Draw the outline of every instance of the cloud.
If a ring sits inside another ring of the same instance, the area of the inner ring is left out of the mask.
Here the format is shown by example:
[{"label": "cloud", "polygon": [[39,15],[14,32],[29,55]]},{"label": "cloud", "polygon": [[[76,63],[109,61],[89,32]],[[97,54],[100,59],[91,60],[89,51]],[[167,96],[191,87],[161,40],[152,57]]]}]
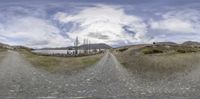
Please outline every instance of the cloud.
[{"label": "cloud", "polygon": [[[81,39],[87,38],[91,40],[94,43],[107,43],[113,45],[115,45],[121,43],[126,44],[135,42],[139,42],[143,41],[145,37],[144,37],[147,32],[147,27],[146,25],[141,18],[133,15],[129,15],[125,13],[124,9],[120,7],[114,6],[98,5],[94,7],[88,7],[75,14],[71,15],[67,13],[63,12],[58,12],[55,16],[55,20],[57,20],[61,22],[62,23],[73,23],[73,28],[68,32],[69,37],[73,39],[77,36]],[[127,26],[127,28],[123,27]]]},{"label": "cloud", "polygon": [[152,29],[162,30],[166,30],[172,33],[198,33],[200,30],[200,14],[199,14],[200,12],[194,9],[181,9],[183,10],[178,10],[168,11],[168,12],[164,14],[160,14],[162,15],[162,19],[160,20],[152,20],[150,21],[150,25]]},{"label": "cloud", "polygon": [[69,44],[69,40],[66,38],[65,38],[58,33],[61,31],[50,22],[46,20],[33,17],[22,17],[20,18],[15,18],[10,20],[5,23],[0,25],[0,34],[2,38],[3,39],[7,41],[11,44],[15,44],[15,45],[19,44],[24,45],[31,47],[48,47],[53,46],[55,47],[67,45]]},{"label": "cloud", "polygon": [[166,19],[159,21],[151,21],[151,28],[154,29],[169,30],[167,31],[182,33],[192,33],[196,32],[196,30],[193,26],[191,22],[189,22],[175,18],[169,18],[171,19]]},{"label": "cloud", "polygon": [[73,45],[74,39],[78,36],[81,42],[82,42],[84,38],[89,39],[93,43],[106,43],[111,45],[118,46],[128,44],[145,43],[149,43],[152,41],[172,41],[195,40],[199,41],[200,33],[199,35],[200,27],[200,13],[198,5],[189,4],[176,6],[172,6],[160,5],[160,3],[155,5],[144,4],[145,6],[134,4],[136,5],[124,5],[120,4],[112,5],[98,5],[95,3],[67,3],[59,2],[61,3],[34,4],[30,5],[18,3],[14,4],[0,4],[0,42],[2,42],[17,45],[25,45],[31,47],[52,47],[69,46]]}]

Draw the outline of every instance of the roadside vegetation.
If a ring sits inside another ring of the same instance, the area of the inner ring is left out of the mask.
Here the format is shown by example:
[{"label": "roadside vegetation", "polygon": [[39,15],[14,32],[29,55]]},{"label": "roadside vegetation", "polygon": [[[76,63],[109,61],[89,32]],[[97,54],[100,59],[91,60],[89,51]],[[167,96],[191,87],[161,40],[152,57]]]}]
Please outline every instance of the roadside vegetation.
[{"label": "roadside vegetation", "polygon": [[199,48],[195,48],[179,46],[180,47],[174,46],[175,47],[167,46],[169,47],[163,46],[159,46],[155,47],[151,46],[145,46],[147,47],[143,47],[136,49],[133,48],[135,47],[131,47],[127,50],[122,52],[118,51],[115,52],[115,54],[123,66],[135,74],[137,74],[145,78],[149,78],[153,80],[166,79],[170,78],[171,77],[175,77],[178,75],[184,75],[198,67],[200,63],[200,55]]},{"label": "roadside vegetation", "polygon": [[0,52],[4,52],[8,50],[4,48],[0,48]]},{"label": "roadside vegetation", "polygon": [[153,49],[155,48],[151,49],[145,48],[147,49],[143,49],[142,52],[145,54],[152,54],[159,53],[163,53],[163,51],[158,49]]},{"label": "roadside vegetation", "polygon": [[182,46],[147,46],[140,49],[140,51],[141,53],[146,54],[153,54],[164,53],[164,54],[168,53],[169,55],[169,53],[173,54],[182,53],[189,53],[200,52],[200,48],[196,47],[192,47]]},{"label": "roadside vegetation", "polygon": [[0,61],[5,57],[7,49],[3,48],[0,48]]},{"label": "roadside vegetation", "polygon": [[191,49],[188,48],[184,49],[177,49],[176,52],[181,53],[189,53],[198,52],[200,50]]},{"label": "roadside vegetation", "polygon": [[116,51],[123,52],[127,50],[129,49],[126,47],[123,48],[120,48]]},{"label": "roadside vegetation", "polygon": [[103,55],[104,54],[99,54],[90,56],[76,57],[64,57],[48,56],[43,56],[34,54],[29,51],[25,50],[19,50],[19,52],[23,54],[26,58],[31,63],[37,68],[41,68],[48,71],[52,73],[69,73],[83,69],[93,65],[99,61]]}]

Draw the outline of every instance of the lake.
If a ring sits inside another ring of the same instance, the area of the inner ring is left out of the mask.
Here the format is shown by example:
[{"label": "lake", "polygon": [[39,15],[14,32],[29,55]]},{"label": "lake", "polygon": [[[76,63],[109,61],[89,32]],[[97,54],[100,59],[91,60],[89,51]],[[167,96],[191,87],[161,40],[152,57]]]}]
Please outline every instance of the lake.
[{"label": "lake", "polygon": [[42,54],[73,54],[74,52],[74,50],[34,50],[31,52]]}]

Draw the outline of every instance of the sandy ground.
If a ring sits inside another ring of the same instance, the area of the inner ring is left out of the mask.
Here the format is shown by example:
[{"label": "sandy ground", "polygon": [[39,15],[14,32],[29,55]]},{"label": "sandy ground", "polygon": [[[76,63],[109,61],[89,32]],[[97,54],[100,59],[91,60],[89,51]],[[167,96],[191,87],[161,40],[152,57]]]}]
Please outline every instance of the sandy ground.
[{"label": "sandy ground", "polygon": [[[24,57],[17,52],[13,51],[8,51],[6,57],[1,61],[0,66],[0,97],[9,98],[15,97],[20,98],[24,97],[47,98],[66,97],[70,99],[74,99],[71,97],[94,97],[90,99],[98,98],[113,99],[113,98],[120,99],[133,99],[133,97],[137,99],[173,99],[180,99],[175,96],[181,97],[179,96],[185,97],[186,96],[191,97],[195,97],[200,96],[198,88],[200,75],[198,77],[200,69],[195,71],[189,75],[185,77],[181,77],[178,79],[170,81],[166,80],[153,82],[149,82],[141,79],[136,75],[133,75],[124,68],[119,63],[116,59],[111,53],[107,52],[103,58],[95,65],[83,70],[78,73],[70,75],[51,74],[45,71],[40,70],[33,67],[29,62],[24,59]],[[186,98],[181,98],[182,99]]]}]

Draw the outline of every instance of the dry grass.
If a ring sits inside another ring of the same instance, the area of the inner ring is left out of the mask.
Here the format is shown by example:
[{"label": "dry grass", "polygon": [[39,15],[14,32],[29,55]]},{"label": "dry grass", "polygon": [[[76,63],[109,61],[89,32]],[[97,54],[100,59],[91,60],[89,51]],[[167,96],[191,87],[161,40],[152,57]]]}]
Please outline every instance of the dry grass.
[{"label": "dry grass", "polygon": [[94,65],[94,64],[100,60],[103,55],[103,54],[94,55],[90,56],[78,57],[62,57],[46,56],[41,56],[37,55],[25,50],[21,50],[20,52],[27,58],[27,60],[31,62],[35,67],[40,68],[41,68],[50,72],[55,73],[68,73],[79,70],[86,68],[86,67]]},{"label": "dry grass", "polygon": [[7,50],[7,49],[0,48],[0,61],[5,57]]},{"label": "dry grass", "polygon": [[[175,52],[176,53],[168,53],[154,54],[150,54],[146,55],[141,53],[139,54],[134,54],[134,50],[128,50],[128,51],[121,53],[117,53],[118,59],[121,63],[123,65],[131,71],[136,74],[140,74],[142,77],[151,78],[155,78],[154,80],[159,78],[164,79],[169,76],[175,74],[185,74],[196,68],[200,63],[200,54],[199,52],[191,53],[185,53],[183,54]],[[141,51],[136,50],[139,52]]]},{"label": "dry grass", "polygon": [[4,52],[8,50],[4,48],[0,48],[0,52]]}]

